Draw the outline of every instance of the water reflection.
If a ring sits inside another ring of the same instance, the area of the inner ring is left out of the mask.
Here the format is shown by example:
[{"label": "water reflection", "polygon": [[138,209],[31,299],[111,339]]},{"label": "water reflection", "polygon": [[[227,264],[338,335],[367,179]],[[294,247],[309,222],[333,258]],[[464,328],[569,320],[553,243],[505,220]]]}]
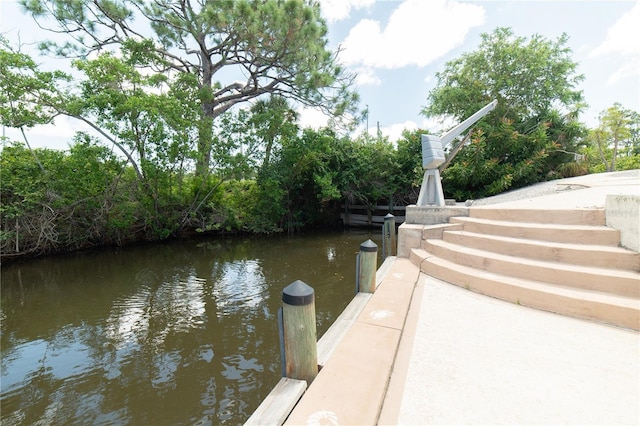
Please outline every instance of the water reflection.
[{"label": "water reflection", "polygon": [[139,280],[145,282],[134,294],[117,299],[114,303],[105,324],[105,337],[109,340],[108,344],[117,350],[132,344],[143,344],[158,347],[162,346],[167,336],[171,333],[189,332],[190,329],[202,327],[206,319],[205,306],[206,280],[189,275],[184,281],[177,276],[173,282],[166,282],[149,287],[146,280]]},{"label": "water reflection", "polygon": [[282,288],[298,278],[315,287],[319,336],[323,333],[352,297],[356,254],[360,243],[371,235],[356,234],[319,235],[301,238],[241,239],[175,243],[64,256],[2,267],[1,386],[2,424],[238,424],[245,420],[279,379],[279,350],[275,320]]},{"label": "water reflection", "polygon": [[214,262],[212,269],[211,279],[213,283],[212,295],[216,300],[218,311],[218,316],[221,317],[235,314],[242,309],[251,309],[259,306],[268,295],[268,291],[267,283],[262,271],[259,261],[244,259],[233,263],[223,262]]}]

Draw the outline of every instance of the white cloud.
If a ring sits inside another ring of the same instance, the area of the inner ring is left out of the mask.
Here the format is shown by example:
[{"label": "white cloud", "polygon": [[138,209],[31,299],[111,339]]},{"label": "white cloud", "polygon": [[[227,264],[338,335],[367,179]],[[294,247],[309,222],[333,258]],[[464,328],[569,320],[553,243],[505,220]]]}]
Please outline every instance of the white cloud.
[{"label": "white cloud", "polygon": [[373,69],[364,67],[362,67],[355,70],[357,75],[355,82],[357,86],[361,87],[367,85],[379,86],[382,82],[381,79],[376,76]]},{"label": "white cloud", "polygon": [[[32,128],[25,128],[25,134],[32,148],[42,148],[44,147],[53,149],[64,150],[68,149],[72,143],[73,137],[77,131],[84,131],[90,134],[95,134],[95,131],[85,124],[76,120],[63,116],[55,117],[54,123],[43,125],[37,125]],[[19,129],[7,128],[4,129],[6,137],[10,140],[15,141],[24,142],[24,139]]]},{"label": "white cloud", "polygon": [[406,0],[394,10],[385,28],[382,28],[380,22],[368,19],[361,20],[357,25],[353,27],[342,45],[344,50],[341,54],[341,60],[348,65],[363,65],[368,67],[393,69],[410,65],[425,66],[441,57],[454,48],[461,45],[470,29],[484,23],[485,13],[483,6],[446,0]]},{"label": "white cloud", "polygon": [[[402,123],[395,123],[381,128],[382,134],[389,137],[389,140],[393,142],[398,140],[402,136],[402,131],[406,129],[411,131],[419,129],[423,129],[426,134],[440,135],[454,127],[458,122],[450,117],[442,116],[440,117],[436,117],[424,118],[420,123],[410,120],[408,120]],[[369,128],[369,134],[376,134],[377,128]]]},{"label": "white cloud", "polygon": [[620,18],[614,25],[609,28],[605,40],[598,46],[590,52],[589,57],[594,57],[610,55],[617,56],[624,61],[617,71],[612,74],[608,81],[609,84],[613,83],[628,76],[633,76],[637,77],[640,67],[640,1],[636,1],[634,7]]},{"label": "white cloud", "polygon": [[[396,123],[385,127],[381,127],[381,132],[383,135],[388,137],[391,142],[395,142],[401,137],[403,130],[414,130],[418,128],[418,124],[413,121],[409,120],[402,123]],[[371,134],[375,134],[376,130],[374,129],[373,133],[372,133],[370,129],[370,134]]]},{"label": "white cloud", "polygon": [[298,109],[299,119],[299,124],[301,128],[305,128],[309,127],[316,130],[321,128],[327,125],[328,121],[328,116],[318,109],[306,107],[302,107]]},{"label": "white cloud", "polygon": [[321,0],[320,3],[322,16],[330,23],[346,19],[350,16],[350,11],[369,7],[375,3],[375,0]]}]

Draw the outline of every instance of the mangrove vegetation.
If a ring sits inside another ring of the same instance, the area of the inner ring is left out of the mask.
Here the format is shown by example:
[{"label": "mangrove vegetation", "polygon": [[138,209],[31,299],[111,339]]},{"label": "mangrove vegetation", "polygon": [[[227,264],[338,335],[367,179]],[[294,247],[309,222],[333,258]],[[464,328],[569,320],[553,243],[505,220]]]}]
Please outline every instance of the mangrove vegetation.
[{"label": "mangrove vegetation", "polygon": [[[0,247],[2,260],[101,246],[211,233],[259,233],[294,232],[313,227],[338,226],[343,205],[415,204],[422,176],[420,136],[430,129],[405,130],[399,140],[353,131],[363,118],[352,74],[340,64],[338,52],[328,49],[327,30],[317,2],[296,0],[190,2],[130,0],[126,1],[22,0],[24,11],[53,32],[67,36],[63,43],[43,39],[40,50],[68,60],[69,69],[45,70],[32,57],[0,35],[0,124],[21,131],[22,140],[3,138],[0,162]],[[479,49],[446,63],[433,90],[425,96],[424,116],[461,120],[495,98],[499,107],[474,127],[455,149],[458,153],[441,172],[446,196],[460,201],[492,195],[548,179],[640,167],[640,115],[617,103],[601,114],[598,128],[588,129],[579,119],[585,104],[579,84],[582,80],[564,35],[554,41],[540,36],[522,37],[503,27],[483,35]],[[62,115],[83,124],[89,130],[76,132],[66,151],[31,147],[27,134],[30,127],[52,123]],[[298,113],[302,106],[320,109],[329,117],[328,126],[318,129],[301,127]]]}]

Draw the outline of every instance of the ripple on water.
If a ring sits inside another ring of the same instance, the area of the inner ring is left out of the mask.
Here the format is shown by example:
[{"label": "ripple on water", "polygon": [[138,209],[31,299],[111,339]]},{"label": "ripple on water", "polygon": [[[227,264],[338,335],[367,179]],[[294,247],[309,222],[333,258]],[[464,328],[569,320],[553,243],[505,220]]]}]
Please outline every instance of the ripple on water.
[{"label": "ripple on water", "polygon": [[[326,250],[324,242],[314,238],[301,249],[297,239],[282,243],[269,241],[269,253],[265,253],[263,240],[256,248],[234,243],[220,248],[194,250],[189,244],[172,245],[165,256],[162,247],[135,247],[126,255],[108,256],[98,253],[54,260],[56,273],[43,273],[42,264],[20,265],[23,280],[7,287],[0,313],[2,339],[0,395],[2,425],[23,424],[239,424],[250,415],[280,376],[275,311],[282,285],[303,276],[312,283],[325,283],[318,300],[331,300],[330,309],[342,300],[334,296],[335,273],[341,271],[345,250],[350,255],[361,241],[332,243]],[[318,313],[318,323],[329,323],[336,312],[326,309]]]},{"label": "ripple on water", "polygon": [[218,311],[218,316],[225,316],[232,315],[243,309],[249,309],[254,308],[260,305],[268,294],[268,284],[266,281],[259,261],[255,260],[243,260],[230,263],[216,264],[212,273],[213,287],[212,295],[215,297]]}]

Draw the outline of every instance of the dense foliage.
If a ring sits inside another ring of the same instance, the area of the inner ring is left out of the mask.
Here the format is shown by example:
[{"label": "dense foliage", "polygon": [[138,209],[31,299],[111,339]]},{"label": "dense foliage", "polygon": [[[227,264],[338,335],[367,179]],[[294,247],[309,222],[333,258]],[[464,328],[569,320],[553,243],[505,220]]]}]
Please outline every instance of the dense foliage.
[{"label": "dense foliage", "polygon": [[599,172],[634,169],[640,169],[640,113],[625,108],[617,102],[611,107],[601,112],[599,116],[599,125],[594,129],[589,130],[584,141],[584,147],[581,151],[586,158],[584,164],[590,172]]},{"label": "dense foliage", "polygon": [[[3,258],[84,248],[105,244],[119,244],[139,240],[151,240],[203,232],[270,232],[293,231],[316,226],[335,226],[339,221],[342,202],[363,203],[374,206],[378,200],[415,201],[419,182],[414,172],[420,159],[413,156],[418,149],[419,133],[406,134],[407,140],[400,141],[397,151],[387,140],[368,141],[365,137],[355,140],[337,137],[333,131],[305,129],[290,136],[274,149],[269,163],[258,162],[255,166],[245,163],[240,167],[238,158],[228,157],[229,178],[209,181],[210,194],[202,205],[194,206],[200,186],[191,184],[196,178],[192,173],[179,180],[171,170],[160,171],[149,181],[155,196],[149,196],[148,189],[140,185],[132,166],[85,135],[80,135],[68,152],[46,149],[29,149],[22,143],[10,143],[3,148],[0,163],[2,233],[0,237],[0,246]],[[251,179],[240,177],[243,172]]]},{"label": "dense foliage", "polygon": [[[142,123],[138,123],[136,114],[145,110],[143,105],[127,103],[123,98],[132,94],[139,95],[143,86],[169,91],[169,97],[186,113],[176,118],[175,104],[159,106],[156,114],[180,120],[181,143],[192,142],[197,176],[208,175],[215,142],[212,130],[215,119],[235,106],[267,94],[275,95],[320,108],[338,118],[355,109],[357,96],[349,89],[353,78],[336,62],[335,53],[327,48],[327,27],[320,15],[319,3],[305,0],[246,0],[198,2],[167,0],[20,0],[23,7],[42,27],[68,35],[64,43],[49,41],[41,43],[41,50],[66,58],[79,57],[77,65],[90,78],[83,91],[97,98],[78,113],[87,118],[94,112],[98,118],[114,113],[120,114],[124,125],[142,127],[154,115],[144,114]],[[97,59],[88,61],[89,54],[97,55]],[[98,94],[108,90],[104,97]]]},{"label": "dense foliage", "polygon": [[576,74],[577,64],[570,57],[571,50],[566,46],[568,38],[565,34],[554,41],[535,35],[529,38],[516,37],[510,29],[498,28],[494,32],[482,35],[481,43],[477,50],[465,54],[446,64],[442,72],[437,73],[437,85],[429,95],[429,103],[422,113],[429,116],[450,115],[460,122],[494,99],[499,101],[496,109],[479,123],[469,145],[463,148],[448,168],[442,173],[445,193],[457,199],[478,198],[495,194],[558,176],[557,166],[572,159],[584,127],[577,121],[582,104],[582,93],[576,87],[584,77]]},{"label": "dense foliage", "polygon": [[[79,54],[70,73],[42,71],[33,59],[0,37],[0,120],[3,125],[22,130],[23,142],[4,140],[0,160],[0,255],[5,259],[91,247],[206,233],[250,232],[255,233],[291,232],[310,227],[338,225],[343,205],[365,205],[370,211],[376,205],[416,203],[422,176],[420,135],[428,130],[405,131],[394,144],[380,135],[345,136],[334,120],[328,129],[300,129],[295,101],[332,110],[335,118],[353,118],[356,97],[348,91],[348,77],[325,48],[325,27],[314,2],[293,0],[210,2],[195,11],[188,3],[162,0],[96,1],[28,0],[24,7],[38,19],[50,17],[73,39],[62,47],[43,42],[43,47],[64,55]],[[462,150],[442,173],[445,192],[458,201],[491,195],[547,179],[640,167],[640,115],[617,104],[601,113],[599,127],[588,131],[578,121],[582,97],[565,35],[554,42],[536,35],[528,39],[514,36],[510,30],[500,28],[491,34],[484,34],[479,49],[446,64],[423,112],[428,115],[448,115],[461,121],[495,98],[499,106],[476,126]],[[69,150],[31,149],[25,130],[52,121],[61,114],[87,124],[95,133],[77,133]],[[247,69],[249,80],[224,84],[212,79],[227,60]],[[154,36],[144,39],[130,27],[135,17],[147,19]],[[285,35],[295,48],[276,42]],[[87,20],[88,13],[101,18],[94,24]]]},{"label": "dense foliage", "polygon": [[[105,183],[118,198],[105,203],[109,208],[124,209],[123,219],[114,219],[122,234],[114,233],[110,219],[84,243],[163,238],[195,231],[234,230],[268,231],[283,228],[279,218],[254,212],[262,193],[274,197],[255,181],[259,173],[266,174],[279,146],[299,137],[295,114],[289,102],[320,108],[332,117],[334,125],[351,122],[357,106],[357,97],[350,87],[353,77],[336,61],[336,53],[327,48],[327,29],[316,2],[301,0],[242,0],[230,2],[180,2],[165,0],[86,1],[72,0],[22,0],[22,7],[44,28],[68,36],[62,43],[42,41],[41,50],[70,60],[71,71],[44,72],[33,59],[0,37],[0,117],[2,124],[22,130],[51,122],[61,114],[83,122],[100,134],[98,145],[114,148],[113,160],[120,164],[113,180]],[[48,150],[32,150],[25,135],[26,147],[9,144],[3,152],[3,209],[10,204],[17,207],[26,183],[12,180],[15,165],[30,157],[38,166],[28,178],[36,182],[63,180],[66,172],[46,163],[51,155],[64,162],[70,153],[53,154]],[[52,238],[31,241],[18,235],[27,229],[11,219],[14,215],[34,225],[50,223],[41,217],[31,220],[36,210],[8,213],[3,214],[3,255],[78,248],[54,232]],[[88,160],[102,165],[107,160],[90,156]],[[54,210],[53,202],[47,198],[38,200]],[[69,200],[81,195],[68,188]],[[14,237],[18,243],[11,246],[5,243]],[[45,195],[48,190],[43,183],[39,190]],[[84,218],[91,223],[93,211]],[[90,140],[86,134],[77,137]]]}]

